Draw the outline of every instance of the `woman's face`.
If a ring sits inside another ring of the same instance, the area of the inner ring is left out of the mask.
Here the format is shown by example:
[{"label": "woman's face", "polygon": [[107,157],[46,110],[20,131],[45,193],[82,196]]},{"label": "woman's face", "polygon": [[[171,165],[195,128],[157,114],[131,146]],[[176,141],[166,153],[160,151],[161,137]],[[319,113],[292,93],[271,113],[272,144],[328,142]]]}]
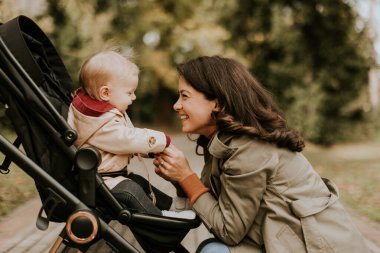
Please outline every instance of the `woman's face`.
[{"label": "woman's face", "polygon": [[173,106],[174,110],[178,112],[182,125],[182,131],[185,133],[190,133],[203,135],[207,137],[211,137],[216,132],[217,128],[215,122],[211,117],[212,112],[216,110],[217,106],[216,100],[207,100],[204,94],[196,90],[190,85],[186,81],[182,76],[179,80],[179,97],[177,101]]}]

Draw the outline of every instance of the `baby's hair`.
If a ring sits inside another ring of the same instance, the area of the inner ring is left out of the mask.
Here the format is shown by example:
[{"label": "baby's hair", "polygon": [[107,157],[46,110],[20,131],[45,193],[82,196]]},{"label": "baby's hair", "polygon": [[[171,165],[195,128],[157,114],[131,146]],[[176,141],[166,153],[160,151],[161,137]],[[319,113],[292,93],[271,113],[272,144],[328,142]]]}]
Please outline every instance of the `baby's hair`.
[{"label": "baby's hair", "polygon": [[117,53],[121,55],[127,59],[131,61],[133,61],[134,60],[136,55],[135,56],[135,51],[130,47],[125,47],[114,45],[106,45],[100,52],[112,51]]},{"label": "baby's hair", "polygon": [[85,60],[81,67],[79,74],[79,84],[82,89],[93,98],[96,98],[96,92],[102,85],[107,85],[110,80],[115,76],[119,76],[126,79],[131,76],[138,75],[139,69],[136,64],[132,60],[133,57],[130,51],[128,55],[127,53],[122,53],[120,47],[111,47],[96,53]]}]

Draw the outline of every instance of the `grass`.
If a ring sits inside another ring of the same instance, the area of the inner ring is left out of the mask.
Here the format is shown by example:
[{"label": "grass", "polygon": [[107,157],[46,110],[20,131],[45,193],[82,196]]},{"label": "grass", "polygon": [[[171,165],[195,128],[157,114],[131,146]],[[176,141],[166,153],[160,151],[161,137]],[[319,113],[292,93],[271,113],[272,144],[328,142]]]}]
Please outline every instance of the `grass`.
[{"label": "grass", "polygon": [[[37,191],[34,185],[34,181],[24,172],[20,169],[13,165],[12,164],[10,174],[4,175],[0,174],[0,216],[6,215],[19,205],[24,203],[36,195]],[[1,162],[4,155],[0,154]]]},{"label": "grass", "polygon": [[[37,191],[34,185],[34,182],[32,178],[28,176],[25,172],[12,163],[10,167],[10,171],[7,175],[0,174],[0,216],[4,216],[10,212],[15,208],[26,201],[37,195]],[[10,140],[14,140],[14,134],[7,132],[0,133]],[[0,162],[4,161],[4,155],[0,152]]]},{"label": "grass", "polygon": [[353,209],[375,221],[380,222],[380,184],[378,183],[380,180],[380,141],[375,140],[371,142],[346,144],[338,145],[328,148],[324,148],[312,145],[308,145],[304,153],[309,160],[322,177],[326,177],[335,182],[338,186],[340,193],[341,200],[347,205],[353,208]]}]

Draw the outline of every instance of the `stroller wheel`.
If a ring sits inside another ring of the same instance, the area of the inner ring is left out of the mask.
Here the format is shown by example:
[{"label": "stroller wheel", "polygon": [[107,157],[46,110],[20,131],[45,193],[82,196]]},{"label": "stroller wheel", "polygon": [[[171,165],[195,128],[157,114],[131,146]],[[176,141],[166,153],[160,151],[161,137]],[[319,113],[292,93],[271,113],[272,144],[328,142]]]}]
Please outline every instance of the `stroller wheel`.
[{"label": "stroller wheel", "polygon": [[85,244],[91,242],[96,236],[98,232],[99,227],[97,218],[94,215],[87,211],[78,211],[73,214],[68,218],[66,226],[66,231],[69,238],[74,242],[80,244]]}]

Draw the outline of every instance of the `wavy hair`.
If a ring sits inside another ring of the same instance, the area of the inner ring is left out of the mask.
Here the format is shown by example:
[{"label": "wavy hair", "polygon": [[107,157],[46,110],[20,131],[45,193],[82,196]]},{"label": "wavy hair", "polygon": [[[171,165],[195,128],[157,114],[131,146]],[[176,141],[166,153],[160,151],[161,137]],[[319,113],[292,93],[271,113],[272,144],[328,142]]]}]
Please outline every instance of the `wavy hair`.
[{"label": "wavy hair", "polygon": [[239,135],[245,134],[266,142],[274,143],[279,147],[287,148],[292,151],[301,152],[305,146],[304,141],[298,132],[288,128],[285,120],[271,95],[242,64],[233,59],[216,56],[203,56],[191,60],[185,63],[178,65],[177,69],[180,76],[184,78],[194,89],[204,94],[208,100],[212,100],[217,99],[221,111],[212,113],[219,131]]}]

